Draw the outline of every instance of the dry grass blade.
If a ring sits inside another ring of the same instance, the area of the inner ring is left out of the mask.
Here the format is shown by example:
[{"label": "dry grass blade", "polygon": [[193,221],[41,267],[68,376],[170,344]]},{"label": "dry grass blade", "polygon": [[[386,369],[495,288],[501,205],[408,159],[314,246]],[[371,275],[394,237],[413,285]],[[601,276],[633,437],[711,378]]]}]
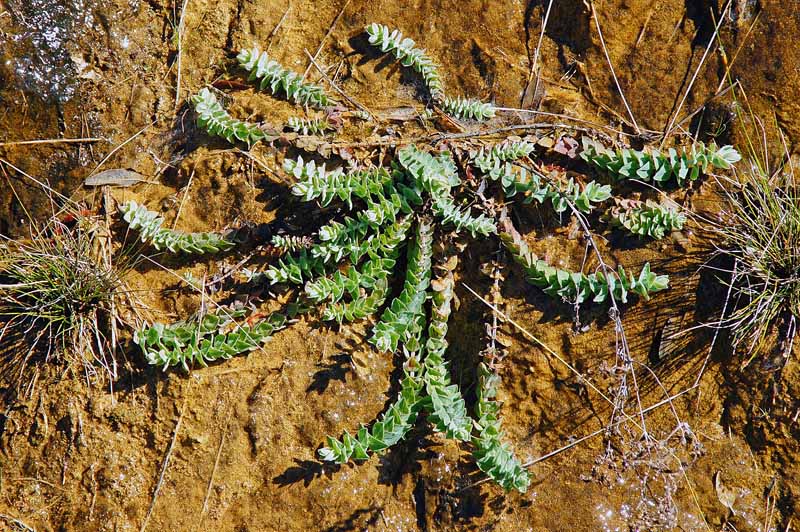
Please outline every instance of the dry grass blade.
[{"label": "dry grass blade", "polygon": [[310,66],[314,66],[320,74],[323,79],[347,101],[362,111],[367,113],[370,117],[374,119],[373,113],[363,105],[355,100],[347,94],[337,85],[331,79],[322,68],[310,54],[308,50],[304,50],[310,61]]},{"label": "dry grass blade", "polygon": [[226,430],[222,433],[211,474],[209,480],[201,512],[201,520],[206,513],[214,481],[222,452],[223,446],[227,432],[227,427]]},{"label": "dry grass blade", "polygon": [[529,93],[528,91],[535,71],[536,77],[533,93],[530,93],[534,100],[538,92],[541,76],[538,65],[538,58],[553,4],[553,0],[549,0],[545,14],[543,19],[537,46],[535,50],[525,88],[520,99],[520,105],[522,105]]},{"label": "dry grass blade", "polygon": [[4,142],[0,143],[0,147],[28,145],[54,144],[73,143],[92,143],[106,140],[102,138],[88,137],[90,138],[75,138],[53,139],[42,139],[22,141]]},{"label": "dry grass blade", "polygon": [[180,100],[182,65],[182,56],[183,48],[182,44],[184,29],[184,21],[188,0],[184,0],[181,10],[181,13],[178,25],[176,29],[177,59],[176,93],[175,96],[175,108],[179,107]]},{"label": "dry grass blade", "polygon": [[326,33],[323,37],[315,53],[311,59],[305,70],[301,79],[305,80],[308,75],[312,66],[312,61],[315,61],[319,55],[323,47],[325,42],[331,34],[349,4],[350,4],[351,0],[347,0],[329,27]]},{"label": "dry grass blade", "polygon": [[156,123],[156,120],[145,126],[137,132],[117,146],[110,151],[97,165],[88,175],[90,176],[98,172],[101,167],[119,150],[142,134],[148,129]]},{"label": "dry grass blade", "polygon": [[156,504],[159,492],[163,483],[164,479],[169,463],[181,426],[188,401],[193,380],[190,379],[184,392],[184,398],[179,415],[170,444],[167,450],[161,470],[148,511],[139,531],[144,532],[146,529]]}]

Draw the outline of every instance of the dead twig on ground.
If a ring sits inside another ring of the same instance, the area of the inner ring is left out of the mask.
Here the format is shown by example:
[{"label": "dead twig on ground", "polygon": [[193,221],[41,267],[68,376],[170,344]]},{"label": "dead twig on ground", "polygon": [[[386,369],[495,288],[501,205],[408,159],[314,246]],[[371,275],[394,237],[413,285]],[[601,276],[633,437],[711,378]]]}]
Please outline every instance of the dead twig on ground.
[{"label": "dead twig on ground", "polygon": [[674,113],[671,114],[667,125],[664,129],[661,145],[662,148],[672,132],[675,121],[679,115],[682,108],[693,86],[708,55],[711,50],[716,39],[720,28],[730,7],[730,0],[727,1],[723,13],[716,25],[714,32],[694,73]]},{"label": "dead twig on ground", "polygon": [[524,91],[519,104],[522,106],[525,99],[526,99],[534,71],[536,72],[536,80],[532,96],[535,99],[539,89],[541,74],[538,65],[538,59],[545,32],[553,4],[553,0],[549,0],[545,15],[543,20],[539,38],[535,51]]},{"label": "dead twig on ground", "polygon": [[18,146],[25,145],[57,144],[82,143],[91,143],[105,141],[108,139],[93,137],[88,137],[86,138],[76,138],[54,139],[41,139],[21,141],[5,142],[0,143],[0,147]]},{"label": "dead twig on ground", "polygon": [[[545,461],[601,434],[605,433],[609,430],[609,426],[604,426],[563,446],[531,460],[523,464],[523,467],[528,468],[541,462]],[[668,397],[644,409],[644,413],[646,414],[672,402],[676,399],[692,391],[696,387],[694,385]],[[492,479],[484,478],[461,489],[463,491],[472,487],[483,484]],[[627,420],[616,420],[610,428],[615,428]]]},{"label": "dead twig on ground", "polygon": [[190,176],[180,203],[174,220],[172,226],[173,230],[176,227],[181,213],[186,200],[189,194],[190,188],[195,174],[195,170],[198,160],[193,167]]},{"label": "dead twig on ground", "polygon": [[184,397],[178,420],[175,427],[171,441],[166,453],[157,484],[154,491],[150,506],[140,529],[140,532],[145,531],[155,506],[159,492],[161,488],[177,438],[182,422],[191,388],[193,381],[191,376],[184,392]]},{"label": "dead twig on ground", "polygon": [[[0,158],[0,163],[2,163],[33,182],[48,192],[71,204],[75,207],[80,208],[79,204],[70,198],[56,191],[46,184],[30,175],[3,158]],[[25,209],[24,204],[18,196],[17,198],[21,206]],[[26,214],[29,220],[33,220],[26,209]]]},{"label": "dead twig on ground", "polygon": [[340,19],[351,0],[347,0],[329,27],[326,33],[323,37],[314,55],[303,74],[301,79],[304,80],[308,75],[313,63],[319,55],[323,47],[325,42],[330,35]]},{"label": "dead twig on ground", "polygon": [[[531,333],[517,322],[494,305],[481,296],[465,283],[461,283],[465,288],[484,304],[490,308],[506,321],[550,355],[554,357],[572,372],[589,388],[596,393],[612,407],[615,405],[614,401],[599,389],[587,376],[580,372],[571,364],[554,350]],[[638,422],[623,411],[623,415],[630,421],[638,426]]]},{"label": "dead twig on ground", "polygon": [[316,62],[314,58],[310,54],[307,50],[303,50],[309,58],[311,63],[319,72],[325,81],[344,98],[352,105],[358,108],[369,115],[374,120],[374,114],[365,106],[361,104],[345,93],[341,88],[337,86]]},{"label": "dead twig on ground", "polygon": [[36,529],[27,524],[19,519],[5,514],[0,514],[0,518],[12,524],[20,527],[24,530],[31,532],[36,532]]},{"label": "dead twig on ground", "polygon": [[86,177],[93,175],[119,150],[129,143],[142,134],[156,123],[156,119],[154,121],[148,124],[141,129],[136,133],[110,151]]},{"label": "dead twig on ground", "polygon": [[201,512],[201,521],[206,512],[214,480],[218,466],[223,446],[228,429],[226,424],[226,429],[222,434],[220,440],[214,463],[204,499]]},{"label": "dead twig on ground", "polygon": [[182,50],[183,52],[182,41],[183,37],[185,13],[187,8],[188,0],[184,0],[182,5],[180,19],[176,30],[177,34],[177,39],[176,43],[177,47],[177,74],[176,85],[175,108],[178,108],[180,100],[181,79],[182,69]]},{"label": "dead twig on ground", "polygon": [[610,69],[611,74],[613,78],[621,99],[632,122],[632,124],[637,133],[641,133],[641,130],[636,121],[633,113],[622,90],[614,69],[613,64],[610,58],[600,26],[598,17],[592,0],[589,0],[588,4],[592,14],[603,51]]},{"label": "dead twig on ground", "polygon": [[267,38],[268,43],[267,47],[266,52],[269,52],[270,46],[271,48],[273,38],[276,34],[279,29],[283,24],[291,8],[291,1],[287,1],[287,6],[282,16]]}]

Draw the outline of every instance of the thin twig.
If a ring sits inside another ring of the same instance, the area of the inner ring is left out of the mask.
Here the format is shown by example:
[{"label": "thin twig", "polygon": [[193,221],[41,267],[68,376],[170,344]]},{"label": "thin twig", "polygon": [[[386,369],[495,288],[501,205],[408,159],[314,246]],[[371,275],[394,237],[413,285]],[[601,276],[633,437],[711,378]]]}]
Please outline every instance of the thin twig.
[{"label": "thin twig", "polygon": [[90,143],[102,141],[106,141],[108,139],[92,137],[88,137],[86,138],[51,139],[42,139],[22,141],[4,142],[0,143],[0,147],[27,145],[52,144],[69,143]]},{"label": "thin twig", "polygon": [[242,150],[236,147],[236,152],[240,154],[244,155],[250,159],[275,178],[274,180],[279,184],[290,185],[292,184],[282,177],[275,169],[271,168],[264,162],[248,151]]},{"label": "thin twig", "polygon": [[27,531],[32,532],[36,532],[36,529],[28,525],[22,521],[16,518],[4,514],[0,514],[0,519],[3,519],[9,522],[22,528]]},{"label": "thin twig", "polygon": [[524,98],[530,85],[534,70],[537,75],[532,98],[536,99],[536,95],[539,89],[540,75],[538,67],[538,58],[543,39],[553,3],[553,0],[549,0],[547,9],[543,20],[539,38],[532,62],[527,81],[525,90],[523,92],[523,98]]},{"label": "thin twig", "polygon": [[173,222],[172,228],[174,229],[177,225],[182,209],[188,196],[195,172],[196,163],[192,170],[178,209],[177,213]]},{"label": "thin twig", "polygon": [[723,89],[720,87],[716,94],[715,94],[706,100],[693,111],[685,116],[680,122],[674,126],[674,129],[682,128],[684,124],[690,121],[695,115],[704,110],[709,103],[720,98],[729,92],[734,89],[735,85],[740,83],[737,81]]},{"label": "thin twig", "polygon": [[159,492],[163,482],[164,478],[177,438],[181,426],[193,380],[190,377],[184,393],[184,398],[179,417],[174,430],[172,439],[167,451],[162,467],[157,484],[154,491],[150,506],[139,532],[144,532],[154,509]]},{"label": "thin twig", "polygon": [[319,55],[322,49],[325,42],[332,32],[334,28],[340,19],[351,0],[347,0],[342,8],[329,27],[326,33],[322,39],[314,55],[303,74],[302,79],[305,80],[311,68],[313,63]]},{"label": "thin twig", "polygon": [[156,121],[154,121],[149,124],[145,126],[136,133],[119,145],[112,149],[88,175],[87,177],[93,175],[101,168],[103,164],[107,161],[120,149],[139,136],[156,123]]},{"label": "thin twig", "polygon": [[215,459],[210,478],[208,484],[206,494],[204,498],[203,504],[201,512],[201,517],[207,512],[207,507],[211,492],[215,476],[218,466],[224,442],[227,432],[227,425],[226,430],[222,434]]},{"label": "thin twig", "polygon": [[[526,113],[568,120],[589,125],[597,129],[605,129],[619,135],[632,137],[636,135],[619,130],[603,124],[566,115],[553,113],[531,109],[527,109],[507,107],[495,107],[495,111],[500,111],[520,113]],[[641,132],[650,133],[657,133],[659,132],[642,129]],[[614,112],[611,108],[608,110]]]},{"label": "thin twig", "polygon": [[649,23],[655,11],[654,8],[651,8],[640,31],[636,41],[633,47],[635,50],[643,39]]},{"label": "thin twig", "polygon": [[[613,407],[616,404],[605,394],[585,375],[581,373],[572,365],[561,356],[514,320],[494,305],[481,296],[465,283],[461,283],[465,288],[484,304],[490,308],[506,321],[512,325],[517,329],[564,365],[577,376],[592,390]],[[642,428],[635,419],[623,411],[622,413],[628,420],[641,429]]]},{"label": "thin twig", "polygon": [[[611,428],[615,428],[626,420],[617,420],[609,426],[598,429],[576,440],[571,441],[570,443],[527,462],[521,466],[527,468],[560,454],[586,441],[606,432]],[[644,409],[645,414],[670,403],[681,396],[693,390],[696,385],[690,387],[664,399]],[[488,482],[491,478],[485,478],[463,488],[460,491]]]},{"label": "thin twig", "polygon": [[374,119],[374,116],[368,108],[358,102],[348,95],[331,80],[330,78],[316,62],[314,58],[310,54],[308,50],[304,50],[312,65],[318,70],[321,75],[330,85],[336,91],[352,105],[367,113]]},{"label": "thin twig", "polygon": [[729,78],[730,72],[737,59],[740,52],[743,48],[760,17],[761,13],[760,10],[755,16],[745,35],[742,39],[729,62],[723,48],[720,48],[726,61],[726,67],[717,89],[718,92]]},{"label": "thin twig", "polygon": [[[708,364],[717,340],[719,332],[722,327],[716,327],[708,353],[704,361],[700,371],[696,377],[694,385],[697,386],[701,379]],[[727,294],[725,300],[720,318],[720,324],[722,324],[726,313],[731,294],[733,289],[734,284],[732,281],[729,285]],[[736,269],[738,264],[738,260],[734,264],[733,277],[735,280],[736,276]],[[701,394],[698,394],[697,401],[697,405],[699,408],[699,399]]]},{"label": "thin twig", "polygon": [[[642,436],[649,437],[646,427],[644,417],[641,413],[641,399],[635,370],[633,366],[633,360],[621,318],[621,312],[611,289],[608,293],[611,306],[610,314],[615,324],[615,332],[619,345],[617,351],[617,358],[621,353],[625,363],[630,369],[637,401],[640,413]],[[566,202],[580,225],[589,244],[593,250],[595,255],[606,278],[613,278],[617,276],[616,271],[608,266],[599,250],[586,218],[582,212],[578,210],[570,199],[562,194],[561,196]],[[521,164],[513,163],[523,168],[538,175],[545,180],[551,180],[536,169]],[[624,403],[621,412],[627,416],[624,411]],[[617,411],[617,406],[614,402],[614,410]]]},{"label": "thin twig", "polygon": [[715,27],[715,30],[694,73],[680,102],[674,113],[670,117],[668,124],[664,129],[662,141],[661,145],[663,146],[666,140],[671,134],[674,124],[694,84],[718,34],[721,25],[730,6],[730,0],[726,3],[723,14]]},{"label": "thin twig", "polygon": [[602,48],[609,66],[613,78],[620,96],[634,127],[638,133],[642,133],[636,121],[633,113],[626,99],[614,70],[613,64],[608,53],[601,29],[599,24],[599,20],[594,6],[594,2],[590,0],[589,4],[596,27]]},{"label": "thin twig", "polygon": [[[0,162],[11,168],[20,174],[34,182],[48,192],[55,195],[79,208],[81,208],[79,204],[70,198],[56,191],[46,184],[33,177],[6,160],[0,157]],[[30,216],[27,217],[32,220]]]},{"label": "thin twig", "polygon": [[291,8],[291,1],[287,1],[287,6],[282,16],[267,38],[269,44],[268,45],[266,50],[268,53],[272,44],[272,40],[275,35],[279,29],[283,24]]},{"label": "thin twig", "polygon": [[181,67],[182,63],[182,43],[184,24],[184,18],[188,2],[188,0],[184,0],[181,10],[181,13],[177,30],[177,74],[176,85],[175,108],[178,107],[180,99],[181,75],[182,71]]}]

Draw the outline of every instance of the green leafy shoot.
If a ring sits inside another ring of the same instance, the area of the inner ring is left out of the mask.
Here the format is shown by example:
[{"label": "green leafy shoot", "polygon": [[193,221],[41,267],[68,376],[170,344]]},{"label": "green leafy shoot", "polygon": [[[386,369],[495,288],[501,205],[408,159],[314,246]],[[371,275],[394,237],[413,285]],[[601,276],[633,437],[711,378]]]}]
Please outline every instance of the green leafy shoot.
[{"label": "green leafy shoot", "polygon": [[181,365],[188,371],[190,365],[194,363],[204,366],[209,362],[232,357],[256,349],[285,324],[286,318],[280,314],[273,314],[266,319],[252,325],[235,323],[234,318],[241,317],[242,312],[230,312],[224,315],[208,313],[193,320],[167,325],[156,323],[135,333],[134,341],[141,349],[150,364],[162,366],[165,370],[170,366]]},{"label": "green leafy shoot", "polygon": [[560,214],[570,210],[570,204],[583,213],[590,213],[596,204],[604,202],[611,197],[611,187],[592,181],[584,185],[572,179],[562,180],[557,177],[548,177],[535,170],[513,163],[514,160],[528,156],[533,150],[533,145],[524,141],[517,143],[505,143],[488,150],[482,150],[471,155],[471,162],[491,180],[499,181],[507,198],[512,198],[519,195],[524,203],[536,202],[541,203],[550,202],[556,213]]},{"label": "green leafy shoot", "polygon": [[391,30],[387,26],[374,23],[366,27],[369,43],[378,48],[383,52],[393,54],[403,66],[411,68],[420,74],[433,100],[440,101],[444,96],[444,87],[435,64],[431,58],[426,55],[425,51],[414,47],[415,41],[409,38],[405,38],[399,30]]},{"label": "green leafy shoot", "polygon": [[632,234],[643,236],[648,236],[655,239],[661,239],[671,232],[681,230],[686,222],[686,216],[678,210],[675,206],[665,202],[660,204],[650,200],[644,202],[632,200],[619,200],[617,206],[612,209],[609,214],[612,226],[623,228]]},{"label": "green leafy shoot", "polygon": [[453,117],[460,120],[467,120],[486,121],[495,116],[496,111],[494,104],[482,102],[478,100],[459,97],[456,98],[444,97],[441,105],[444,112]]},{"label": "green leafy shoot", "polygon": [[699,141],[686,148],[677,149],[669,148],[665,154],[654,148],[648,148],[642,151],[627,148],[609,149],[585,135],[582,139],[583,149],[580,157],[588,163],[605,172],[618,181],[632,179],[636,179],[646,182],[651,182],[657,186],[664,186],[673,179],[679,187],[696,179],[710,168],[729,169],[742,158],[732,146],[727,145],[719,148],[714,144],[706,145]]},{"label": "green leafy shoot", "polygon": [[244,49],[238,54],[237,59],[241,67],[249,73],[249,81],[259,80],[259,90],[267,90],[275,96],[284,96],[289,100],[300,105],[307,105],[319,108],[324,108],[336,105],[335,101],[328,97],[322,88],[316,85],[303,81],[302,76],[294,71],[284,68],[280,63],[268,57],[267,52],[263,52],[255,45],[250,49]]},{"label": "green leafy shoot", "polygon": [[294,117],[290,117],[287,122],[287,127],[293,131],[302,135],[324,135],[334,129],[333,125],[325,118],[317,118],[309,119]]},{"label": "green leafy shoot", "polygon": [[488,369],[485,364],[481,363],[478,372],[478,399],[475,407],[477,419],[475,423],[478,434],[472,438],[474,449],[473,454],[480,469],[507,491],[514,489],[524,493],[530,484],[530,476],[528,472],[515,457],[509,447],[502,440],[503,436],[499,414],[500,405],[496,400],[497,388],[499,381],[499,377]]},{"label": "green leafy shoot", "polygon": [[599,271],[588,275],[581,272],[572,272],[551,266],[531,252],[525,241],[507,218],[502,220],[504,224],[503,231],[500,235],[501,240],[514,259],[527,273],[529,283],[543,290],[546,294],[564,299],[577,304],[590,300],[600,303],[606,301],[610,293],[617,300],[626,304],[628,293],[634,293],[649,301],[650,294],[666,289],[670,279],[665,275],[657,275],[651,272],[649,263],[645,264],[638,277],[628,273],[619,265],[616,274]]},{"label": "green leafy shoot", "polygon": [[419,344],[425,321],[424,305],[426,298],[426,292],[430,283],[433,231],[429,222],[423,220],[417,224],[417,236],[409,248],[407,262],[406,278],[402,292],[383,313],[379,322],[375,325],[370,342],[382,351],[395,352],[401,342],[409,351],[416,352],[421,348]]},{"label": "green leafy shoot", "polygon": [[468,414],[464,400],[458,386],[450,382],[449,369],[444,357],[448,344],[446,337],[453,296],[454,284],[452,272],[448,272],[445,276],[435,279],[431,283],[432,312],[428,330],[428,337],[425,345],[424,378],[426,396],[424,400],[425,409],[430,412],[428,419],[438,431],[444,433],[446,437],[464,441],[469,441],[472,421]]},{"label": "green leafy shoot", "polygon": [[204,88],[192,98],[198,118],[198,125],[204,129],[210,134],[222,137],[232,144],[238,141],[244,142],[250,146],[267,137],[266,132],[257,125],[232,118],[217,100],[214,94],[208,88]]},{"label": "green leafy shoot", "polygon": [[476,217],[471,214],[468,210],[459,208],[455,203],[451,192],[452,188],[460,183],[455,166],[448,152],[443,152],[437,157],[410,145],[398,151],[397,158],[400,166],[411,179],[418,193],[422,191],[427,192],[433,199],[432,208],[434,213],[445,223],[453,224],[458,231],[463,228],[468,230],[473,236],[480,235],[487,236],[496,232],[496,226],[493,220],[482,214]]},{"label": "green leafy shoot", "polygon": [[158,250],[166,250],[172,253],[203,254],[216,253],[229,250],[235,246],[235,242],[226,238],[226,236],[211,232],[200,232],[188,233],[162,228],[164,220],[156,213],[139,204],[135,200],[131,200],[119,207],[124,219],[132,230],[138,230],[142,242],[148,243]]},{"label": "green leafy shoot", "polygon": [[420,396],[422,385],[420,374],[420,363],[416,354],[405,351],[404,376],[397,398],[378,421],[374,423],[371,429],[362,426],[353,436],[346,431],[341,440],[328,436],[327,445],[317,452],[322,460],[343,464],[351,460],[367,460],[370,452],[381,453],[403,439],[414,425],[421,407]]}]

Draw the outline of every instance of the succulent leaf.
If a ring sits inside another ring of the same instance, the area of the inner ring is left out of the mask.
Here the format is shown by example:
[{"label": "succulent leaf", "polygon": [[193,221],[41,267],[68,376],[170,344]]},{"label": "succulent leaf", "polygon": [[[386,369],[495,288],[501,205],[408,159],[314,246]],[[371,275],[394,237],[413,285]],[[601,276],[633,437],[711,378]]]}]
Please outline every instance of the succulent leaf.
[{"label": "succulent leaf", "polygon": [[514,489],[524,493],[530,484],[530,475],[515,456],[508,446],[502,441],[503,435],[499,413],[500,405],[496,400],[497,388],[500,378],[481,363],[479,367],[476,410],[477,421],[475,423],[478,434],[472,438],[474,449],[473,454],[480,469],[507,491]]},{"label": "succulent leaf", "polygon": [[275,96],[281,95],[300,105],[308,105],[320,108],[331,107],[337,103],[326,95],[323,89],[317,85],[305,82],[300,74],[285,68],[280,63],[268,57],[267,52],[263,52],[255,45],[250,49],[244,49],[238,54],[237,59],[241,67],[250,73],[248,79],[252,81],[259,80],[259,89],[268,91]]},{"label": "succulent leaf", "polygon": [[440,101],[444,96],[444,87],[435,64],[431,58],[426,55],[425,51],[414,47],[415,43],[412,39],[404,37],[399,30],[392,30],[384,25],[373,23],[366,27],[369,43],[378,48],[384,53],[392,53],[403,66],[411,68],[420,74],[434,101]]},{"label": "succulent leaf", "polygon": [[647,148],[641,151],[627,148],[609,149],[585,135],[582,139],[583,150],[580,155],[582,159],[619,181],[633,179],[650,182],[657,186],[663,186],[673,179],[681,188],[689,181],[693,181],[710,168],[729,169],[741,159],[741,155],[730,145],[719,148],[714,143],[707,145],[701,142],[693,143],[689,148],[684,147],[679,150],[670,147],[665,153],[653,148]]},{"label": "succulent leaf", "polygon": [[490,103],[482,102],[478,100],[459,97],[456,98],[444,97],[442,104],[442,109],[449,115],[460,120],[468,120],[485,121],[495,116],[496,111],[494,105]]},{"label": "succulent leaf", "polygon": [[235,246],[235,242],[222,235],[211,232],[200,232],[188,233],[162,228],[164,220],[156,213],[139,204],[132,199],[119,207],[123,215],[123,219],[131,229],[139,231],[141,241],[148,243],[158,250],[165,250],[175,253],[200,254],[215,253],[228,250]]},{"label": "succulent leaf", "polygon": [[230,143],[235,143],[237,140],[251,145],[267,137],[266,133],[257,125],[232,118],[217,100],[214,94],[208,88],[204,88],[192,98],[198,118],[198,125],[204,129],[210,134],[223,137]]}]

